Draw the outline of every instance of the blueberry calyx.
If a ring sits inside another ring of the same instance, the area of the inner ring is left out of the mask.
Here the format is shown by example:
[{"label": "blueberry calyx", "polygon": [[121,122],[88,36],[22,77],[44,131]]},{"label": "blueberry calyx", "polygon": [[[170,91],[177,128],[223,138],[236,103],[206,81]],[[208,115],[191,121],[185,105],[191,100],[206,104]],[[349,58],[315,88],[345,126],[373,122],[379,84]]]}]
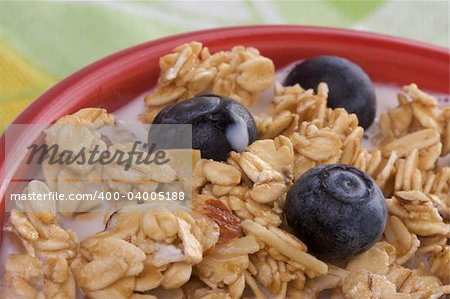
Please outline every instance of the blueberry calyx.
[{"label": "blueberry calyx", "polygon": [[344,165],[336,164],[326,170],[319,175],[323,190],[336,200],[346,203],[361,203],[369,200],[371,196],[373,185],[365,177],[361,171],[355,168]]}]

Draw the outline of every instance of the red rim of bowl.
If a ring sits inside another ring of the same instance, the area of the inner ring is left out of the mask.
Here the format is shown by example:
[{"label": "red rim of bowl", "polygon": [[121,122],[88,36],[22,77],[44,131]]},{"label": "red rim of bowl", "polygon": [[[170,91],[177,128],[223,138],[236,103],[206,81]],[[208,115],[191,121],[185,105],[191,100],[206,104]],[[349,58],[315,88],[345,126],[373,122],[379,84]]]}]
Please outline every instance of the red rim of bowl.
[{"label": "red rim of bowl", "polygon": [[[128,87],[122,78],[116,78],[119,73],[127,73],[131,80],[142,72],[136,65],[149,59],[156,59],[170,51],[175,47],[185,42],[198,41],[210,48],[211,52],[226,49],[239,44],[249,46],[259,45],[263,47],[263,54],[271,58],[271,53],[280,52],[280,43],[287,42],[282,46],[291,47],[300,47],[303,41],[307,41],[309,46],[303,49],[303,53],[324,54],[331,52],[335,55],[352,51],[352,46],[364,45],[365,51],[371,51],[372,57],[387,55],[391,55],[392,70],[395,74],[395,61],[400,61],[403,65],[407,63],[413,64],[418,57],[429,59],[434,67],[442,65],[438,70],[434,69],[425,74],[419,72],[392,82],[401,83],[413,82],[409,78],[418,78],[428,84],[429,89],[439,91],[448,94],[448,87],[442,87],[442,80],[450,81],[448,73],[450,60],[450,54],[448,49],[401,38],[366,32],[343,29],[334,29],[322,27],[291,25],[266,25],[262,26],[246,26],[212,29],[182,34],[150,41],[121,51],[99,60],[72,74],[51,88],[34,101],[30,106],[17,117],[13,124],[51,123],[62,116],[87,106],[105,105],[96,99],[110,96],[117,99],[121,97],[130,99],[138,94],[128,93],[121,93],[121,88]],[[5,182],[5,135],[3,134],[0,141],[0,178],[2,183],[0,191],[0,200],[4,197],[8,182]],[[279,54],[275,66],[281,67],[295,60],[292,55],[284,57]],[[370,53],[359,53],[353,50],[353,61],[364,64],[364,60]],[[429,77],[434,72],[444,76],[439,83],[434,84]],[[375,68],[367,70],[369,74],[376,82],[380,77]],[[154,69],[155,75],[146,84],[150,88],[155,84],[159,69]],[[111,100],[113,109],[124,103],[119,100]],[[25,133],[15,138],[19,140],[29,137]],[[0,212],[0,220],[3,214],[4,203],[2,201]],[[315,47],[314,43],[323,46],[319,52]],[[134,88],[142,88],[142,84]],[[118,88],[112,88],[117,83]],[[328,44],[328,48],[323,47]]]}]

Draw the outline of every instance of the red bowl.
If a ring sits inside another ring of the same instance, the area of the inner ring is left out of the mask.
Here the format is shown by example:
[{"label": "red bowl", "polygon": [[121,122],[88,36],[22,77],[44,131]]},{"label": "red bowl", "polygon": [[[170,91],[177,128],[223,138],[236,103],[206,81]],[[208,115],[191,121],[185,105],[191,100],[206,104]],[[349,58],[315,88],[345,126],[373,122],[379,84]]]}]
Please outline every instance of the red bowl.
[{"label": "red bowl", "polygon": [[[138,95],[149,89],[156,83],[159,73],[158,59],[180,44],[192,41],[200,41],[213,52],[228,49],[236,45],[252,46],[258,48],[262,54],[272,59],[278,69],[294,61],[314,55],[327,54],[345,57],[359,64],[375,82],[396,84],[401,85],[415,82],[422,88],[430,91],[449,94],[450,82],[449,74],[450,54],[448,49],[393,37],[357,31],[301,26],[249,26],[207,30],[178,35],[149,42],[124,50],[93,63],[65,79],[50,89],[36,100],[15,120],[13,124],[50,123],[63,116],[85,107],[103,107],[113,111]],[[8,153],[5,153],[5,136],[1,136],[0,177],[1,181],[0,198],[4,197],[9,182],[5,181],[5,155],[15,153],[14,149],[21,141],[37,139],[35,132],[23,132],[16,137],[16,141],[12,146],[8,145]],[[6,202],[2,201],[0,212],[1,220]],[[16,169],[7,169],[14,172]]]}]

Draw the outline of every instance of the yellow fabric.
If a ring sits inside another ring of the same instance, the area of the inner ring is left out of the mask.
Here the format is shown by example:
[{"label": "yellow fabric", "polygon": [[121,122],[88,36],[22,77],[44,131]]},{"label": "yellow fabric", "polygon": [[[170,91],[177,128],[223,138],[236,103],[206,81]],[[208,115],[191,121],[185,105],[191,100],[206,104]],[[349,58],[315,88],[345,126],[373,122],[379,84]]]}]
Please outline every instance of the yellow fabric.
[{"label": "yellow fabric", "polygon": [[18,114],[33,100],[56,82],[56,80],[44,72],[38,69],[18,55],[16,51],[4,43],[0,41],[0,101],[1,105],[0,114],[0,133],[7,123],[11,123]]}]

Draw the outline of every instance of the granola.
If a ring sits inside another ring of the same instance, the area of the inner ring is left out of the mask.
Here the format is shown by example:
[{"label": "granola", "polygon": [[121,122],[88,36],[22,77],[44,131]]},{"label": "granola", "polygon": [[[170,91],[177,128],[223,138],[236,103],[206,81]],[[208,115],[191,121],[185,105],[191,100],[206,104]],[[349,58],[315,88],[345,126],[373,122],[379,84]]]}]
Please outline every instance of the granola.
[{"label": "granola", "polygon": [[272,85],[275,77],[275,70],[272,60],[260,55],[257,49],[249,47],[237,46],[230,51],[223,51],[211,54],[208,49],[198,42],[192,42],[178,47],[171,53],[160,58],[161,75],[156,90],[144,98],[149,110],[140,117],[145,122],[151,122],[158,111],[170,104],[188,99],[198,94],[209,92],[230,97],[246,106],[252,105],[258,101],[260,93]]},{"label": "granola", "polygon": [[[327,108],[328,86],[320,82],[316,91],[298,86],[283,86],[276,81],[274,63],[253,47],[237,46],[227,51],[212,53],[199,42],[182,44],[160,59],[160,76],[156,88],[144,98],[147,109],[140,117],[143,123],[151,123],[158,112],[170,105],[210,92],[232,98],[247,107],[255,105],[266,90],[272,91],[272,102],[266,115],[255,115],[258,139],[241,152],[231,152],[226,161],[202,160],[198,151],[192,151],[192,210],[181,208],[173,210],[153,205],[118,202],[105,215],[106,229],[80,240],[75,233],[60,222],[60,216],[73,217],[73,213],[56,213],[57,207],[47,202],[29,202],[11,211],[6,228],[20,243],[22,254],[10,254],[5,268],[1,298],[76,298],[78,287],[87,298],[121,298],[140,299],[173,298],[231,299],[240,298],[318,298],[326,292],[333,298],[443,298],[450,293],[450,167],[441,164],[440,159],[450,154],[450,107],[441,108],[434,97],[423,92],[414,84],[405,86],[398,96],[398,106],[382,113],[379,122],[381,132],[375,148],[363,147],[364,132],[356,116],[340,108]],[[283,209],[289,187],[308,170],[316,166],[331,163],[351,165],[369,174],[383,191],[388,209],[387,223],[381,239],[369,250],[339,265],[324,262],[310,253],[306,245],[289,231],[284,220]],[[132,164],[127,172],[115,161],[103,167],[43,165],[44,182],[31,181],[23,193],[81,193],[86,192],[89,181],[107,180],[106,189],[122,193],[159,190],[160,186],[152,180],[163,177],[165,182],[174,182],[182,176],[173,163],[159,167]],[[44,132],[46,145],[58,144],[66,148],[117,148],[129,152],[132,144],[110,145],[101,136],[99,129],[116,121],[105,109],[88,108],[62,118]],[[93,207],[86,203],[85,211]]]}]

